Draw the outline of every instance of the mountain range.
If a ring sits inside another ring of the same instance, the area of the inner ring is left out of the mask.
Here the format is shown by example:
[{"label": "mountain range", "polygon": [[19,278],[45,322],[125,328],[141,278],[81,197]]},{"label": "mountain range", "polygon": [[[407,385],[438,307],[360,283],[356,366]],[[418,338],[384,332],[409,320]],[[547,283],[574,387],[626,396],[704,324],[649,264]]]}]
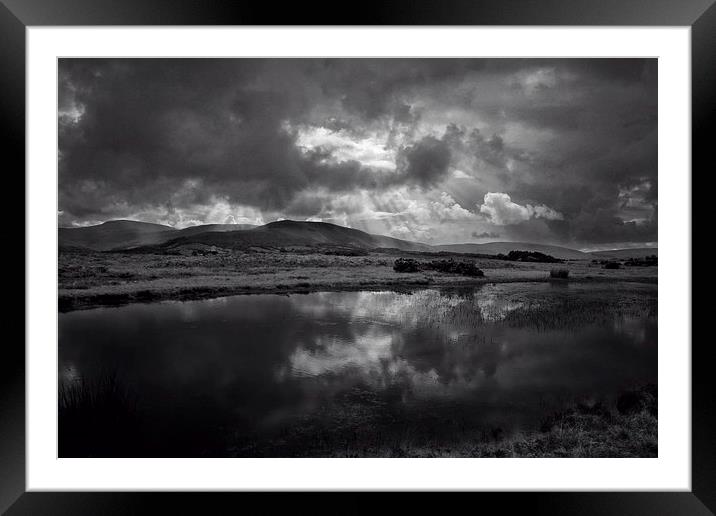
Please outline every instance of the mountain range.
[{"label": "mountain range", "polygon": [[195,236],[201,234],[253,229],[257,226],[245,224],[210,224],[188,227],[180,230],[166,225],[126,220],[113,220],[98,225],[73,228],[59,228],[58,233],[59,244],[60,248],[85,248],[100,251],[119,249],[129,249],[144,246],[161,244],[178,238]]},{"label": "mountain range", "polygon": [[440,250],[449,252],[460,253],[483,254],[493,255],[502,254],[508,254],[510,251],[515,250],[538,252],[552,256],[561,259],[591,259],[590,255],[581,251],[559,246],[521,242],[490,242],[492,243],[476,244],[472,243],[443,245],[433,246]]},{"label": "mountain range", "polygon": [[645,248],[633,248],[609,250],[595,251],[588,253],[597,259],[618,259],[641,258],[652,255],[658,256],[658,248],[651,247]]},{"label": "mountain range", "polygon": [[[588,253],[560,246],[519,242],[496,242],[480,244],[471,243],[430,246],[426,244],[371,234],[358,230],[324,222],[309,222],[286,220],[273,222],[260,226],[244,224],[209,224],[177,229],[165,225],[126,220],[114,220],[93,226],[70,228],[58,228],[59,249],[89,249],[97,251],[119,250],[152,251],[164,251],[183,246],[203,245],[234,249],[246,249],[251,247],[330,246],[368,249],[383,248],[393,248],[408,251],[464,253],[491,255],[506,254],[513,250],[536,251],[562,259],[587,259],[607,257],[605,253],[610,253],[609,258],[624,258],[632,256],[642,250],[622,250],[627,253],[622,257],[615,251]],[[656,248],[643,249],[648,254],[656,254]]]}]

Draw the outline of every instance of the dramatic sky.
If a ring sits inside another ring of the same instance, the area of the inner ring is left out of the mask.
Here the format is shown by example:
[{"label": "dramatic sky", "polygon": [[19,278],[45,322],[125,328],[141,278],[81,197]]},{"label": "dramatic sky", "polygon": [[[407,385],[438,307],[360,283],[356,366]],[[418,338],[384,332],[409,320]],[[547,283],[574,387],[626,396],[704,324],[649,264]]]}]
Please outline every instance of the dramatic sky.
[{"label": "dramatic sky", "polygon": [[80,226],[120,218],[162,223],[180,227],[203,223],[264,223],[280,219],[326,221],[385,235],[430,243],[477,242],[520,240],[594,248],[651,243],[657,241],[657,60],[629,59],[63,59],[59,67],[59,225]]}]

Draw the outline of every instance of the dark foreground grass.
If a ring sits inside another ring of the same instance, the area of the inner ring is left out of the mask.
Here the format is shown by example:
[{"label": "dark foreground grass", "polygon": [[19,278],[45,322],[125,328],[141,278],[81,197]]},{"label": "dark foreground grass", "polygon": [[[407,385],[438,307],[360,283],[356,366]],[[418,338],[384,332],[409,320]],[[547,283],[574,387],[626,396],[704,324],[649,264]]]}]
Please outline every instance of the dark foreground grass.
[{"label": "dark foreground grass", "polygon": [[[594,403],[578,402],[545,416],[537,429],[506,435],[500,428],[482,429],[461,428],[452,435],[441,432],[432,438],[411,424],[404,433],[391,431],[390,427],[400,423],[394,420],[388,425],[369,414],[367,419],[373,421],[358,428],[353,424],[339,426],[338,431],[329,431],[320,424],[297,425],[277,440],[259,437],[250,445],[214,447],[225,439],[213,435],[210,456],[319,457],[554,457],[597,457],[610,458],[658,456],[657,387],[650,385],[622,392],[615,400],[605,400]],[[201,456],[195,450],[187,447],[187,441],[175,441],[168,433],[160,442],[153,439],[149,443],[136,406],[136,398],[115,375],[106,375],[93,382],[78,381],[59,388],[59,457]],[[191,432],[191,428],[180,428],[201,423],[177,420],[173,432]],[[444,420],[440,426],[451,425],[450,420]]]},{"label": "dark foreground grass", "polygon": [[550,430],[521,433],[509,438],[486,442],[483,435],[457,443],[437,443],[431,445],[397,442],[391,445],[371,446],[353,449],[339,449],[316,454],[315,456],[364,457],[461,458],[631,458],[658,457],[657,434],[657,418],[645,411],[629,415],[613,415],[606,417],[595,414],[586,414],[575,409],[554,420],[554,425]]},{"label": "dark foreground grass", "polygon": [[136,395],[130,391],[116,373],[108,372],[91,381],[79,379],[59,386],[58,395],[58,405],[59,457],[80,457],[107,456],[107,450],[113,450],[112,455],[132,455],[131,443],[136,442],[139,432],[139,420]]},{"label": "dark foreground grass", "polygon": [[636,394],[640,402],[631,409],[622,413],[614,408],[609,408],[602,402],[591,405],[576,403],[571,407],[548,416],[537,431],[523,432],[504,438],[499,428],[487,433],[483,431],[460,441],[441,443],[430,443],[396,442],[352,449],[337,450],[337,456],[356,457],[490,457],[541,458],[560,457],[605,458],[658,457],[656,396],[646,393],[652,387],[627,392]]},{"label": "dark foreground grass", "polygon": [[80,379],[60,385],[58,393],[58,455],[64,457],[225,457],[227,446],[225,440],[226,429],[209,415],[172,408],[171,400],[165,404],[161,400],[152,402],[131,386],[127,379],[116,373],[101,371],[95,378],[88,380]]},{"label": "dark foreground grass", "polygon": [[[658,457],[657,422],[657,399],[655,386],[647,386],[641,389],[626,391],[617,398],[617,410],[611,409],[601,402],[593,405],[578,403],[564,411],[556,413],[545,420],[539,432],[523,433],[508,439],[492,443],[483,443],[476,446],[470,451],[470,456],[477,457],[598,457],[611,458],[634,457]],[[634,401],[622,407],[621,402],[626,396]]]},{"label": "dark foreground grass", "polygon": [[[657,418],[643,411],[629,416],[618,415],[606,418],[595,414],[584,414],[576,410],[562,416],[549,431],[524,434],[496,443],[483,443],[467,448],[465,456],[474,457],[584,457],[620,458],[635,457],[657,457]],[[441,456],[428,451],[418,456]]]}]

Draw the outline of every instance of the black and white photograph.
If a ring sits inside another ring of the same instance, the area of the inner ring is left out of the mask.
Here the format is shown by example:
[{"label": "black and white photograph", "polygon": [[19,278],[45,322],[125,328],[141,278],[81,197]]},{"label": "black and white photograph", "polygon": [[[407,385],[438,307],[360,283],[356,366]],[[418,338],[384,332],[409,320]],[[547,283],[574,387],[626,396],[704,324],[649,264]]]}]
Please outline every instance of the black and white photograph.
[{"label": "black and white photograph", "polygon": [[658,60],[654,58],[70,58],[57,60],[58,457],[198,457],[437,458],[658,457]]}]

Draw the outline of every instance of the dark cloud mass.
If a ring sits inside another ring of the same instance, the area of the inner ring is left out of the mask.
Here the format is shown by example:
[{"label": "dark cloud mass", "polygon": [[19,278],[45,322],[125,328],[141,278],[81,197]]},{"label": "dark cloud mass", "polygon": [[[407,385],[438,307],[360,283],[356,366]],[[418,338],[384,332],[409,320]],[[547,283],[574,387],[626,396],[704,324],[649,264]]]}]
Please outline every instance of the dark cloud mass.
[{"label": "dark cloud mass", "polygon": [[414,182],[424,187],[435,185],[447,175],[451,157],[449,145],[445,141],[439,140],[431,136],[427,136],[413,145],[403,150],[404,168],[405,181]]},{"label": "dark cloud mass", "polygon": [[179,225],[215,222],[266,222],[280,218],[326,220],[366,230],[435,243],[468,241],[473,238],[529,239],[584,247],[598,244],[653,242],[657,240],[657,106],[656,59],[61,59],[59,66],[59,224],[83,225],[120,217]]}]

